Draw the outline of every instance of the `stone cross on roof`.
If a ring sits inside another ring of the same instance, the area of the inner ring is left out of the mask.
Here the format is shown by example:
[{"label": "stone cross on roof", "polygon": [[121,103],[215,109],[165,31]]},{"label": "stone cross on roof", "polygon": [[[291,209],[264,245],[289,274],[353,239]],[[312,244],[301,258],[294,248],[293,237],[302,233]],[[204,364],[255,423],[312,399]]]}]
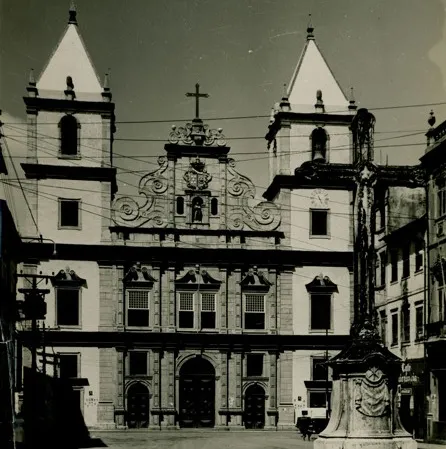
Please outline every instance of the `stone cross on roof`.
[{"label": "stone cross on roof", "polygon": [[195,85],[196,89],[195,93],[186,93],[186,96],[189,97],[195,97],[196,103],[196,114],[195,118],[198,119],[199,119],[199,99],[202,98],[208,98],[209,96],[209,94],[199,92],[200,85],[198,83]]}]

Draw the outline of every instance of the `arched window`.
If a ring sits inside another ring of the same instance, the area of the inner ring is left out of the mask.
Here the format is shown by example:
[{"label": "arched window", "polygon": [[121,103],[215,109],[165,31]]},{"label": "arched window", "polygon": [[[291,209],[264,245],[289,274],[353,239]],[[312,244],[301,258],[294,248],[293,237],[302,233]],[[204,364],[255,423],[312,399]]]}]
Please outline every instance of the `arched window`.
[{"label": "arched window", "polygon": [[327,147],[328,135],[324,128],[319,127],[314,129],[311,135],[311,140],[312,160],[317,161],[326,162],[327,158]]},{"label": "arched window", "polygon": [[184,213],[184,198],[182,197],[177,197],[176,202],[176,211],[178,215],[183,215]]},{"label": "arched window", "polygon": [[78,131],[79,125],[77,119],[72,115],[66,115],[59,121],[60,135],[60,139],[61,143],[60,150],[61,155],[73,156],[78,154]]},{"label": "arched window", "polygon": [[218,214],[218,199],[216,198],[212,198],[211,201],[211,213],[214,217],[215,216]]}]

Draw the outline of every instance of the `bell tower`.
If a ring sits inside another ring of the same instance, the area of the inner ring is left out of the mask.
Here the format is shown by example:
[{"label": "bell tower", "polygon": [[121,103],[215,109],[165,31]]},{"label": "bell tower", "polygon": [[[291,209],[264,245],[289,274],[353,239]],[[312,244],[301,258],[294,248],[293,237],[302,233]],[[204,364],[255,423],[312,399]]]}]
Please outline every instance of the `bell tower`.
[{"label": "bell tower", "polygon": [[[28,95],[24,97],[27,112],[28,146],[27,161],[21,165],[29,181],[27,192],[32,210],[41,234],[60,243],[86,243],[94,244],[109,240],[108,232],[111,201],[116,191],[116,170],[112,166],[112,148],[115,125],[114,105],[107,74],[101,84],[79,31],[76,9],[72,6],[69,11],[68,24],[57,46],[37,81],[31,69],[27,89]],[[30,225],[26,235],[34,235],[37,229]]]}]

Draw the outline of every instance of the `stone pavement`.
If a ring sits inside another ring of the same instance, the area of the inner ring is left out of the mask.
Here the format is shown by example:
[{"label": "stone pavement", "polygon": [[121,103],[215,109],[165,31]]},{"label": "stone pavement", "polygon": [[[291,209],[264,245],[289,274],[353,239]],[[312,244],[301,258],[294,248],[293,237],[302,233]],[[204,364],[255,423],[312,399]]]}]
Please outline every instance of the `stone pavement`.
[{"label": "stone pavement", "polygon": [[145,430],[97,431],[91,430],[91,437],[96,439],[93,443],[93,448],[108,447],[112,449],[123,449],[127,448],[138,449],[242,449],[312,449],[314,443],[307,441],[303,441],[301,435],[296,431],[283,431],[279,432],[271,431],[214,431],[206,430],[150,431]]},{"label": "stone pavement", "polygon": [[[93,439],[91,448],[97,448],[124,449],[128,448],[137,449],[254,449],[312,449],[314,438],[311,442],[302,440],[301,435],[296,431],[228,431],[197,430],[162,431],[134,430],[106,431],[92,430],[90,434]],[[418,443],[418,449],[445,449],[446,445]]]}]

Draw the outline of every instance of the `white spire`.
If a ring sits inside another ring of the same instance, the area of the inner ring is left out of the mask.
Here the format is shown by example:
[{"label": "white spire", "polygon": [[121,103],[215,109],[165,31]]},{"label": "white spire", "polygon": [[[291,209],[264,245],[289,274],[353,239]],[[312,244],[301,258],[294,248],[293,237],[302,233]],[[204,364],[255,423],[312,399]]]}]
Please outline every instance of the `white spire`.
[{"label": "white spire", "polygon": [[52,98],[65,98],[64,91],[66,88],[66,80],[69,75],[73,82],[77,100],[95,100],[102,101],[101,93],[102,89],[101,84],[79,32],[77,21],[74,14],[74,8],[70,7],[70,19],[67,27],[63,35],[41,75],[37,83],[37,87],[41,97]]},{"label": "white spire", "polygon": [[348,113],[348,107],[349,103],[339,84],[333,74],[317,45],[313,33],[314,29],[311,23],[307,30],[307,41],[289,84],[288,93],[288,97],[291,107],[294,112],[313,112],[315,101],[317,91],[322,91],[324,96],[324,105],[327,113],[334,111],[341,113]]}]

